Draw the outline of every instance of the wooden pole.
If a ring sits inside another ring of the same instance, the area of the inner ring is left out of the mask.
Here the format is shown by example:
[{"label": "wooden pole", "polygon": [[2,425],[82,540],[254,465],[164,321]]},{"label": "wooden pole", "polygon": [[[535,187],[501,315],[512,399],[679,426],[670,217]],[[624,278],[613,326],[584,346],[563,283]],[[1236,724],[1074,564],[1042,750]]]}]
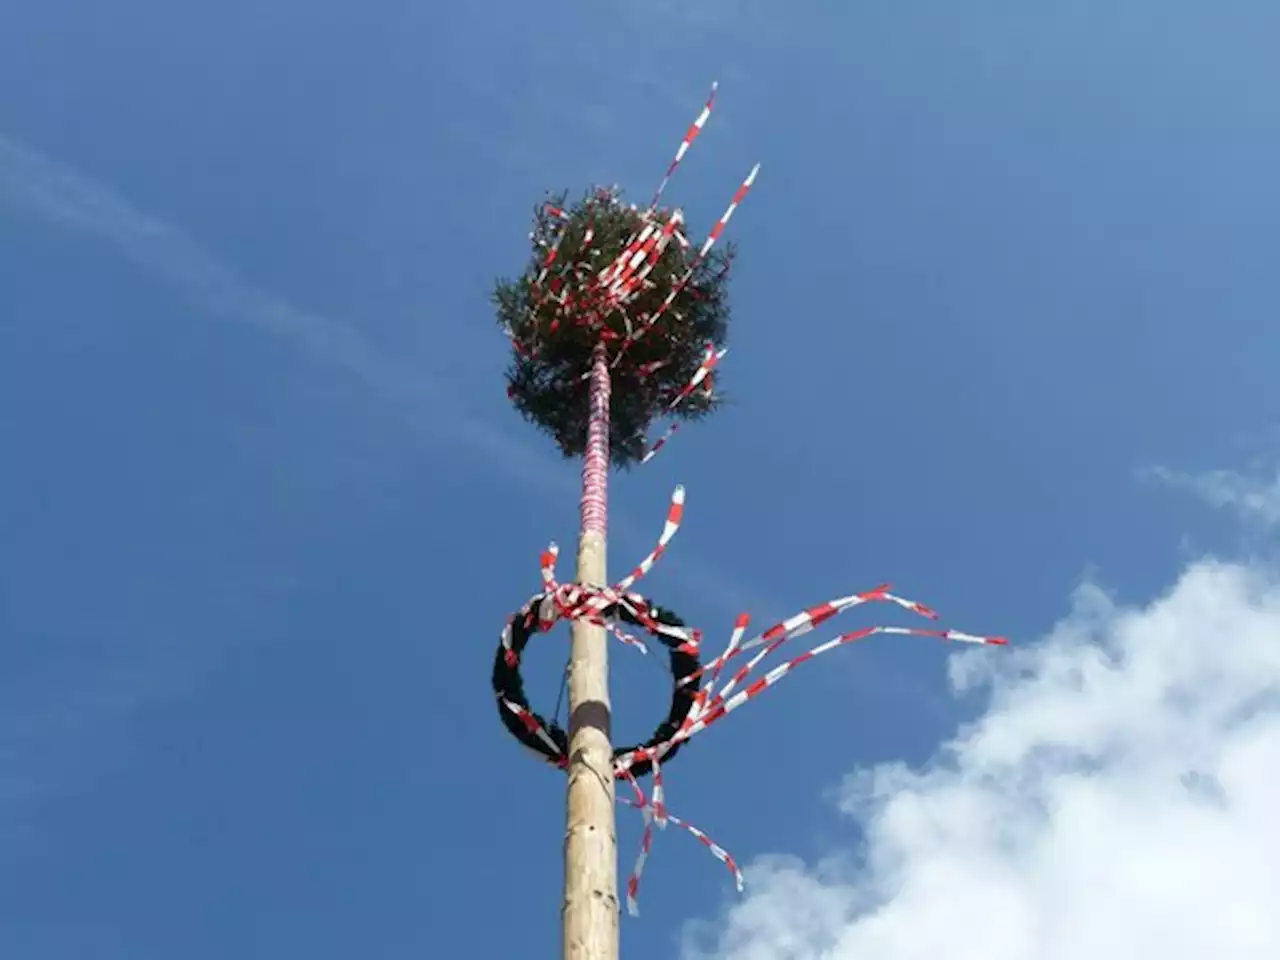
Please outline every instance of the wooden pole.
[{"label": "wooden pole", "polygon": [[[607,634],[604,628],[576,619],[572,624],[569,694],[569,749],[563,906],[563,960],[617,960],[619,950],[615,806],[608,681]],[[596,349],[590,382],[590,416],[582,476],[581,531],[577,560],[577,581],[584,585],[606,587],[606,570],[610,379],[603,344]]]}]

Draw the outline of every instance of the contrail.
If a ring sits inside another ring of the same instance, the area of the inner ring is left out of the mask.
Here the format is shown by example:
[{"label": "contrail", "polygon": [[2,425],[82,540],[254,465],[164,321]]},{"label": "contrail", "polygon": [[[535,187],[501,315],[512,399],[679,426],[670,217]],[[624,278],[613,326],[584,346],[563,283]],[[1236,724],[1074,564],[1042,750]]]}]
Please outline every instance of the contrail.
[{"label": "contrail", "polygon": [[[104,241],[136,264],[164,278],[201,309],[226,320],[245,323],[288,338],[374,383],[389,373],[386,364],[357,332],[343,324],[300,309],[251,285],[204,250],[183,231],[137,209],[118,193],[12,140],[0,136],[0,202],[38,216],[68,230]],[[435,386],[419,378],[417,388],[430,399],[436,395]],[[403,381],[398,371],[392,379]]]},{"label": "contrail", "polygon": [[251,284],[203,248],[185,231],[137,208],[117,192],[16,141],[0,136],[0,204],[49,222],[71,232],[102,241],[136,265],[167,282],[200,311],[229,322],[245,324],[283,338],[322,361],[345,370],[406,413],[412,413],[411,426],[438,435],[444,434],[515,471],[546,490],[563,491],[568,476],[498,429],[462,412],[446,387],[434,379],[393,362],[350,325],[299,307]]}]

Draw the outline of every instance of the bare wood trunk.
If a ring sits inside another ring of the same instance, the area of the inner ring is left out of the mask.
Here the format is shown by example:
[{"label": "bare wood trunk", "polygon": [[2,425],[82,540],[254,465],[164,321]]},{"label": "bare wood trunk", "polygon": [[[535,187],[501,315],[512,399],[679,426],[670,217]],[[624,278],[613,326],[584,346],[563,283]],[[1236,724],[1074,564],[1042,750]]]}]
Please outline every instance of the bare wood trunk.
[{"label": "bare wood trunk", "polygon": [[[578,620],[573,622],[569,686],[569,756],[565,850],[565,871],[562,913],[564,960],[617,960],[619,947],[614,782],[612,772],[607,632],[603,628]],[[597,349],[590,384],[591,415],[583,472],[581,532],[577,561],[577,582],[602,587],[606,585],[607,509],[610,379],[603,347]]]}]

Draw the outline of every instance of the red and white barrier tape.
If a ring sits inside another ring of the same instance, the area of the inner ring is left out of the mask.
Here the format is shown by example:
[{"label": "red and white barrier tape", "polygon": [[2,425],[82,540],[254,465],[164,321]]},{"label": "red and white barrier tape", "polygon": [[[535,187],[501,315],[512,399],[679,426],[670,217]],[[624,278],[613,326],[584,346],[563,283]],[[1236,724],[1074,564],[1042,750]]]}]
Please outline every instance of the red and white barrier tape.
[{"label": "red and white barrier tape", "polygon": [[[696,391],[700,384],[707,383],[704,391],[708,397],[713,395],[713,386],[712,371],[727,352],[727,348],[715,349],[714,345],[708,345],[705,358],[689,381],[677,394],[667,407],[667,413],[671,412]],[[652,444],[641,459],[642,464],[650,461],[678,430],[680,425],[678,421],[673,421],[662,436]]]},{"label": "red and white barrier tape", "polygon": [[641,598],[630,591],[633,586],[649,572],[664,553],[680,527],[683,517],[685,489],[678,485],[672,492],[662,532],[654,549],[640,561],[629,574],[612,586],[603,588],[573,583],[562,584],[556,581],[555,570],[559,552],[558,544],[552,542],[542,554],[540,566],[545,596],[538,614],[540,631],[549,630],[557,620],[583,619],[605,627],[626,644],[648,652],[643,642],[622,631],[614,624],[604,620],[600,612],[613,604],[621,604],[629,610],[648,628],[665,636],[681,640],[692,650],[699,648],[700,632],[666,625],[652,620]]},{"label": "red and white barrier tape", "polygon": [[[724,652],[683,683],[705,678],[687,720],[669,741],[615,757],[615,774],[631,783],[637,799],[618,798],[643,812],[645,826],[639,855],[627,884],[628,910],[635,915],[640,878],[652,848],[654,825],[661,829],[669,820],[695,836],[732,872],[740,891],[744,878],[731,855],[698,828],[667,813],[660,761],[672,748],[703,731],[786,676],[794,667],[840,646],[878,634],[922,636],[967,643],[1004,644],[1006,639],[951,631],[878,625],[844,633],[776,666],[749,682],[753,669],[788,640],[811,631],[842,612],[870,602],[891,603],[932,620],[938,615],[928,608],[890,593],[886,584],[867,592],[843,597],[802,611],[743,644],[749,617],[739,615]],[[690,243],[680,230],[684,215],[678,210],[666,213],[656,206],[676,169],[711,115],[717,86],[713,85],[710,97],[686,133],[647,210],[640,212],[638,228],[615,259],[597,271],[579,262],[570,275],[552,274],[568,226],[544,245],[548,251],[532,287],[537,306],[553,301],[558,306],[553,330],[563,316],[599,330],[602,342],[618,342],[610,365],[615,367],[627,349],[649,332],[670,309],[721,236],[759,174],[759,163],[752,168],[681,278],[651,315],[631,318],[625,309],[641,290],[652,288],[647,278],[673,239],[685,249]],[[646,651],[645,644],[603,619],[603,610],[621,603],[649,628],[682,641],[690,652],[699,651],[700,632],[658,624],[650,618],[643,599],[628,590],[652,569],[678,530],[683,516],[684,489],[676,487],[659,543],[642,562],[612,588],[558,583],[554,577],[558,549],[553,542],[543,554],[541,564],[545,595],[538,613],[540,631],[550,628],[557,619],[585,619],[606,627],[627,645]],[[701,387],[710,396],[713,390],[713,370],[726,351],[709,345],[704,359],[689,381],[668,401],[668,414]],[[555,750],[554,742],[531,712],[505,701],[532,733]],[[647,798],[630,770],[634,763],[650,761],[654,775],[653,796]],[[584,526],[603,527],[605,502],[583,503]],[[722,671],[732,659],[761,647],[723,686],[717,687]],[[596,441],[586,469],[597,473],[607,468]],[[647,463],[679,428],[674,423],[642,458]],[[619,312],[627,333],[618,335],[605,327],[606,318]],[[594,228],[588,223],[580,251],[590,259]],[[595,199],[600,203],[620,205],[616,191],[601,190]],[[567,221],[564,211],[548,207],[549,216]],[[600,377],[599,363],[585,377]],[[510,649],[509,625],[503,643]]]},{"label": "red and white barrier tape", "polygon": [[[782,679],[797,666],[841,646],[876,635],[908,635],[975,644],[1004,645],[1007,639],[953,630],[874,625],[843,633],[775,666],[753,680],[750,675],[762,661],[788,641],[812,631],[845,611],[871,603],[888,603],[935,622],[939,615],[927,606],[891,593],[888,583],[864,592],[845,596],[805,609],[774,625],[748,641],[742,642],[751,619],[745,613],[738,616],[724,651],[683,682],[703,681],[690,714],[681,728],[669,741],[615,757],[615,775],[631,783],[637,799],[620,801],[641,810],[646,821],[640,851],[627,883],[628,910],[635,915],[640,880],[654,841],[653,827],[673,822],[699,839],[732,872],[741,891],[743,878],[732,856],[695,826],[668,814],[660,762],[672,747],[699,734]],[[558,619],[584,618],[607,627],[624,642],[643,649],[643,644],[602,620],[599,612],[615,602],[626,605],[645,625],[681,640],[691,653],[699,650],[702,636],[698,630],[663,626],[650,621],[642,599],[628,592],[660,559],[683,521],[684,488],[678,486],[673,493],[663,530],[655,547],[629,574],[613,586],[604,589],[557,582],[554,574],[558,549],[553,542],[542,555],[541,574],[547,596],[539,613],[540,629],[548,628]],[[651,761],[654,775],[654,792],[648,799],[629,771],[634,764]],[[530,713],[508,705],[544,743],[555,744]],[[753,650],[759,651],[720,686],[720,676],[729,662]]]},{"label": "red and white barrier tape", "polygon": [[688,129],[678,148],[674,158],[671,162],[650,203],[648,210],[652,211],[656,209],[660,198],[677,167],[690,148],[693,142],[701,132],[712,112],[715,96],[718,89],[718,81],[712,83],[710,94],[698,116]]},{"label": "red and white barrier tape", "polygon": [[[741,871],[731,854],[696,826],[665,811],[665,806],[659,798],[656,778],[653,799],[648,799],[635,777],[627,776],[627,780],[635,795],[635,799],[619,798],[619,802],[640,810],[644,818],[644,827],[638,856],[626,884],[626,903],[629,914],[634,917],[639,915],[638,902],[639,889],[645,864],[652,848],[654,824],[662,827],[668,821],[685,830],[701,842],[732,874],[737,890],[741,893],[745,888],[745,882]],[[655,778],[659,768],[654,764]]]}]

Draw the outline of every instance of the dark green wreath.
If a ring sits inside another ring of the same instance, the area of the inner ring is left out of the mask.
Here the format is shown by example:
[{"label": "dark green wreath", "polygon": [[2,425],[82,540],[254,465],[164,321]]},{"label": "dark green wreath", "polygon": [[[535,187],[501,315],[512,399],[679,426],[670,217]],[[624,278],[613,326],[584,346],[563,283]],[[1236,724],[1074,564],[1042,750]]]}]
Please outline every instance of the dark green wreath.
[{"label": "dark green wreath", "polygon": [[[588,416],[588,374],[596,345],[603,337],[612,363],[611,456],[614,465],[625,469],[643,458],[649,427],[694,375],[709,345],[724,346],[730,314],[727,297],[728,269],[736,251],[731,243],[696,263],[696,248],[671,240],[647,279],[650,284],[621,309],[602,310],[603,294],[596,279],[600,271],[611,264],[644,226],[643,212],[623,203],[615,190],[594,190],[569,209],[564,193],[535,208],[531,258],[525,272],[515,280],[498,279],[493,294],[498,323],[512,338],[515,350],[507,372],[508,394],[519,413],[553,438],[566,458],[580,457],[585,451]],[[696,390],[670,414],[684,420],[699,420],[719,406],[720,399]],[[692,265],[693,276],[644,336],[617,355],[627,335],[655,313]],[[562,231],[556,257],[541,287],[536,280]],[[558,301],[567,293],[574,306],[564,311]],[[670,210],[656,211],[659,223],[670,221]],[[590,244],[583,246],[589,224],[593,233]]]},{"label": "dark green wreath", "polygon": [[[530,638],[538,629],[538,611],[544,595],[536,595],[513,616],[495,655],[492,680],[498,711],[504,726],[521,744],[540,754],[551,764],[564,768],[568,762],[568,736],[562,728],[532,711],[525,694],[520,669],[521,656]],[[614,760],[644,748],[652,748],[670,740],[681,727],[692,709],[697,692],[696,684],[681,684],[684,679],[693,675],[700,669],[699,657],[686,651],[682,640],[658,632],[624,606],[615,604],[605,608],[600,615],[605,619],[620,619],[632,626],[645,629],[668,647],[673,684],[672,698],[667,718],[657,727],[650,739],[642,743],[616,748],[613,753]],[[657,606],[646,606],[649,620],[660,625],[683,628],[687,624],[672,612]],[[555,745],[554,750],[503,701],[519,706],[536,722]],[[650,760],[639,760],[630,766],[630,775],[639,778],[652,771]],[[669,762],[684,744],[675,744],[663,755],[662,762]]]}]

